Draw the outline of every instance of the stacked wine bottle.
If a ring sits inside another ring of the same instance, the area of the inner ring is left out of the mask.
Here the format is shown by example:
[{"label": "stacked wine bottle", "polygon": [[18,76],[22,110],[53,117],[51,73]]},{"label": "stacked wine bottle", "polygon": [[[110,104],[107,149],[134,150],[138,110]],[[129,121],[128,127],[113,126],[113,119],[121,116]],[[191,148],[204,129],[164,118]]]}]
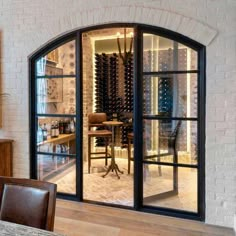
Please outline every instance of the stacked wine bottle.
[{"label": "stacked wine bottle", "polygon": [[[173,97],[173,86],[172,88],[173,77],[171,76],[166,75],[161,77],[160,77],[158,81],[158,89],[159,93],[158,100],[158,109],[159,113],[163,116],[167,116],[167,117],[172,115]],[[163,50],[159,56],[159,70],[162,71],[168,71],[172,70],[173,66],[173,62],[171,61],[172,55],[172,51],[170,50],[166,51]],[[160,120],[159,123],[160,127],[159,131],[160,135],[161,136],[168,131],[170,131],[172,127],[172,122],[169,120]],[[159,142],[160,148],[164,149],[168,148],[168,144],[165,139],[160,139]]]},{"label": "stacked wine bottle", "polygon": [[[123,113],[133,113],[133,57],[131,57],[125,66],[124,71],[124,100]],[[127,136],[129,132],[132,132],[132,124],[128,125],[128,124],[121,127],[121,142],[124,147],[128,142],[127,137]],[[126,120],[125,123],[127,123]]]},{"label": "stacked wine bottle", "polygon": [[108,60],[107,56],[103,54],[104,55],[95,54],[95,96],[96,98],[95,103],[96,103],[95,108],[96,112],[104,112],[105,109],[106,111],[107,104],[107,100],[106,96],[107,92],[108,72]]},{"label": "stacked wine bottle", "polygon": [[[95,54],[95,98],[96,96],[95,103],[95,111],[98,112],[103,112],[107,110],[108,104],[107,94],[108,74],[108,58],[106,54],[98,55],[100,54]],[[100,138],[96,138],[96,146],[104,146],[104,139]]]},{"label": "stacked wine bottle", "polygon": [[[151,112],[151,76],[146,76],[144,77],[143,86],[143,93],[144,100],[143,109],[145,114],[150,114]],[[152,59],[152,53],[149,49],[149,51],[145,52],[144,57],[144,61],[143,68],[144,66],[144,71],[150,72],[152,64],[151,65]]]},{"label": "stacked wine bottle", "polygon": [[114,53],[109,59],[109,86],[110,84],[109,93],[109,110],[107,111],[109,118],[114,118],[113,115],[118,113],[117,109],[118,101],[118,78],[117,63],[118,63],[117,59],[117,54]]},{"label": "stacked wine bottle", "polygon": [[[159,97],[158,98],[158,108],[159,112],[169,114],[172,112],[173,101],[172,84],[172,77],[164,76],[159,79],[158,84]],[[168,64],[164,62],[162,63],[160,63],[159,68],[160,66],[160,70],[164,71],[168,70]]]},{"label": "stacked wine bottle", "polygon": [[[105,112],[109,120],[116,118],[120,120],[122,116],[121,114],[133,112],[133,58],[131,57],[128,61],[124,68],[121,60],[116,53],[108,54],[103,53],[101,54],[95,54],[95,112]],[[132,125],[126,125],[121,128],[121,132],[120,136],[122,144],[127,144],[127,134],[132,131]],[[103,142],[99,139],[97,139],[96,144],[98,146],[102,146]],[[121,74],[120,68],[123,68]],[[119,74],[121,77],[120,79]]]},{"label": "stacked wine bottle", "polygon": [[107,111],[109,107],[108,92],[109,70],[109,58],[104,52],[102,55],[103,63],[102,72],[103,76],[102,81],[103,79],[103,94],[99,95],[104,97],[102,98],[104,99],[102,111],[104,112],[108,112]]},{"label": "stacked wine bottle", "polygon": [[124,112],[129,112],[127,113],[133,112],[133,58],[129,58],[128,63],[125,65],[124,78],[125,101],[124,108]]},{"label": "stacked wine bottle", "polygon": [[[145,75],[143,79],[143,110],[145,114],[151,114],[151,100],[152,94],[151,96],[152,86],[152,77],[148,75]],[[155,53],[157,52],[149,50],[144,52],[143,69],[146,72],[151,72],[154,65],[153,64],[153,58],[157,57],[156,56]],[[145,125],[145,132],[147,133],[151,133],[151,129],[152,127],[150,122],[146,122]],[[149,149],[151,149],[151,143],[150,139],[146,139],[146,147]]]}]

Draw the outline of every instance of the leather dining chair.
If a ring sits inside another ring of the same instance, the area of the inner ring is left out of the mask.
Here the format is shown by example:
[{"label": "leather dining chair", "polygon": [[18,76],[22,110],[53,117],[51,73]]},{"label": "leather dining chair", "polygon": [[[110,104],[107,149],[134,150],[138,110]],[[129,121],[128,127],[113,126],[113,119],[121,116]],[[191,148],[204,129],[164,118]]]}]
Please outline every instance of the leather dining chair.
[{"label": "leather dining chair", "polygon": [[55,212],[56,196],[56,191],[57,187],[55,184],[42,181],[35,180],[29,179],[24,179],[5,177],[0,177],[0,220],[11,222],[24,225],[46,230],[53,231],[54,225]]},{"label": "leather dining chair", "polygon": [[[88,115],[88,173],[90,173],[91,161],[93,159],[104,159],[105,157],[105,165],[107,165],[107,159],[111,157],[109,153],[108,152],[109,138],[110,140],[112,136],[112,132],[106,129],[105,128],[103,122],[106,121],[107,121],[107,117],[106,113],[91,113],[89,114]],[[105,140],[105,149],[104,151],[96,152],[92,152],[91,142],[92,138],[101,138]]]}]

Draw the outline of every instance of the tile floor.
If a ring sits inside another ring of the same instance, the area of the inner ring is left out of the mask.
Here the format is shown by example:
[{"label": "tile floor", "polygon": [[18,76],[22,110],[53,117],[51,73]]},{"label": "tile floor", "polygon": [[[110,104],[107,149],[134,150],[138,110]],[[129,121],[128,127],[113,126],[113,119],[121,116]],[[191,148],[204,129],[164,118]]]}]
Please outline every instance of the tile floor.
[{"label": "tile floor", "polygon": [[[161,176],[157,165],[150,165],[144,167],[144,204],[149,205],[170,208],[179,209],[193,212],[197,212],[197,173],[196,169],[183,168],[179,168],[178,173],[178,194],[174,194],[160,199],[158,197],[151,200],[152,201],[145,202],[145,198],[169,191],[173,190],[173,171],[172,167],[162,166],[161,169]],[[84,192],[83,195],[84,199],[101,202],[129,206],[133,206],[133,174],[127,174],[127,160],[122,158],[117,158],[116,161],[120,168],[125,173],[120,175],[120,179],[111,171],[105,178],[101,177],[105,171],[104,160],[93,160],[92,165],[91,174],[87,174],[87,163],[84,163],[84,170],[86,171],[83,176],[84,180],[83,185]],[[58,192],[61,192],[75,194],[75,166],[73,166],[48,181],[55,182],[58,186]]]}]

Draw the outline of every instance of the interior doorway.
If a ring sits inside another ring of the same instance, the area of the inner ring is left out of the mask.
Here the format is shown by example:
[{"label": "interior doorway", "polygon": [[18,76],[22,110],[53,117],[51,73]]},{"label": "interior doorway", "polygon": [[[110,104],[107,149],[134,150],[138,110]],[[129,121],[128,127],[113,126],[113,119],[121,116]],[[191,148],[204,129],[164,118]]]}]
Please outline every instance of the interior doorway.
[{"label": "interior doorway", "polygon": [[[133,132],[133,67],[133,28],[116,27],[89,31],[82,33],[83,94],[83,160],[84,164],[83,173],[83,198],[87,200],[133,207],[133,170],[128,174],[128,134]],[[102,114],[103,112],[107,115],[101,122],[96,118],[96,114]],[[104,138],[101,134],[101,130],[106,130],[110,132],[110,136]],[[107,148],[107,162],[104,158],[106,149],[106,142],[110,142]],[[109,121],[115,121],[107,125],[101,124],[104,120]],[[110,172],[108,169],[111,164],[115,167]],[[119,123],[114,127],[111,125],[118,121]],[[114,136],[112,141],[112,131]]]},{"label": "interior doorway", "polygon": [[177,214],[199,219],[204,215],[204,115],[205,93],[204,67],[205,55],[203,46],[175,33],[163,29],[135,24],[116,24],[79,30],[49,45],[31,57],[31,137],[31,177],[56,183],[58,187],[58,194],[68,198],[96,203],[169,214]]}]

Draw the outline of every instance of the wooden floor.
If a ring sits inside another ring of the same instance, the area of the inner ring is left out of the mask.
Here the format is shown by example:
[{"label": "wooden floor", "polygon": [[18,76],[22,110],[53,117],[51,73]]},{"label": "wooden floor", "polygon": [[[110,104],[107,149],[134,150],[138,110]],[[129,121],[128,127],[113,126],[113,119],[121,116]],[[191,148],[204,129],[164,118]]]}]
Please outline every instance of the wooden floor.
[{"label": "wooden floor", "polygon": [[80,235],[84,235],[88,236],[92,235],[101,236],[147,236],[155,235],[160,236],[217,236],[233,236],[234,234],[232,229],[223,228],[214,226],[206,225],[201,222],[179,219],[157,215],[138,212],[134,211],[94,205],[92,204],[80,203],[63,200],[57,200],[55,227],[54,231],[60,233],[70,236]]}]

